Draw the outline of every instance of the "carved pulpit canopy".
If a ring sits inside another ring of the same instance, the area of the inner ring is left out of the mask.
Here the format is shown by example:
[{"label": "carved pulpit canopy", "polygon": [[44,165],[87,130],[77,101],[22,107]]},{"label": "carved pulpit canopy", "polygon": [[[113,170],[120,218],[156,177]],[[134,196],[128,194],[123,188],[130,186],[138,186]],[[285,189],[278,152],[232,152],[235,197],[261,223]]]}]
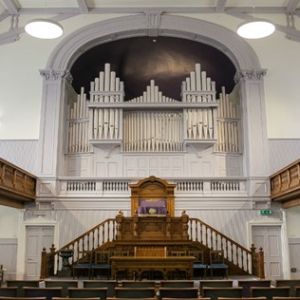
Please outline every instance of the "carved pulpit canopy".
[{"label": "carved pulpit canopy", "polygon": [[143,216],[151,215],[167,215],[174,216],[174,190],[176,185],[168,183],[167,181],[160,178],[154,176],[150,176],[137,182],[137,183],[129,185],[131,189],[131,214],[132,216],[136,214]]}]

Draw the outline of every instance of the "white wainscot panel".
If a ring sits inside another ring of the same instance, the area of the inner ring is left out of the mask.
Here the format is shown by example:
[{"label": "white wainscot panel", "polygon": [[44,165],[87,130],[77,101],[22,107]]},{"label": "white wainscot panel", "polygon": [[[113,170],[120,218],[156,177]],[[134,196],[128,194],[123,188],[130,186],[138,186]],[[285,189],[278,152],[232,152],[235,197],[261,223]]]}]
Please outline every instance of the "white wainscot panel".
[{"label": "white wainscot panel", "polygon": [[161,177],[177,177],[182,176],[184,170],[183,165],[184,167],[184,156],[172,155],[167,156],[162,154],[161,156],[157,155],[158,156],[146,156],[124,157],[125,175],[129,177],[145,177],[151,175]]},{"label": "white wainscot panel", "polygon": [[3,268],[7,270],[5,271],[4,275],[4,279],[6,280],[11,279],[15,279],[16,273],[16,267],[17,247],[17,239],[13,238],[0,238],[0,254],[1,252],[0,259],[0,265],[3,265]]},{"label": "white wainscot panel", "polygon": [[91,176],[92,174],[91,162],[91,158],[90,156],[82,155],[69,155],[67,158],[67,175],[70,176],[80,176],[84,177]]},{"label": "white wainscot panel", "polygon": [[228,176],[242,176],[243,171],[242,168],[242,156],[238,155],[232,156],[228,156],[227,154],[226,161],[226,172]]},{"label": "white wainscot panel", "polygon": [[96,165],[96,176],[99,177],[106,177],[106,172],[105,163],[101,162],[97,162]]},{"label": "white wainscot panel", "polygon": [[109,162],[107,165],[107,171],[108,171],[107,173],[108,177],[117,177],[121,175],[121,171],[119,174],[118,171],[118,164],[115,162]]}]

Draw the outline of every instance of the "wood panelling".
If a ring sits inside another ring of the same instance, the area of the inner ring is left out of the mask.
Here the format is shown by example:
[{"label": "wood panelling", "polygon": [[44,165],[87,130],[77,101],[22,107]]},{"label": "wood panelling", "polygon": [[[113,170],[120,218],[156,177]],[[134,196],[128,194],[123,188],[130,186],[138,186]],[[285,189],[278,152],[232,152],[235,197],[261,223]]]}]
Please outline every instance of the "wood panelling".
[{"label": "wood panelling", "polygon": [[29,173],[3,159],[0,159],[0,204],[19,208],[19,207],[23,207],[24,203],[31,202],[35,200],[36,192],[36,177]]},{"label": "wood panelling", "polygon": [[284,168],[272,175],[270,179],[271,185],[271,199],[274,201],[278,201],[282,203],[285,208],[293,207],[294,206],[298,206],[300,203],[299,198],[300,200],[300,160],[296,160],[296,161]]}]

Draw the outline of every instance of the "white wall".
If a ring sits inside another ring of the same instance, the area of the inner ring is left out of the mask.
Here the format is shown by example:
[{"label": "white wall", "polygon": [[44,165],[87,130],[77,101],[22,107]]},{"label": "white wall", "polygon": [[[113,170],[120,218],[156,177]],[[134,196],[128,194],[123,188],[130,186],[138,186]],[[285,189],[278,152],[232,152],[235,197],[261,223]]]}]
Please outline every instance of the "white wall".
[{"label": "white wall", "polygon": [[0,263],[5,269],[5,280],[15,278],[16,270],[17,245],[17,240],[18,224],[19,214],[20,210],[13,208],[2,206],[0,204]]},{"label": "white wall", "polygon": [[300,229],[299,222],[300,210],[300,206],[298,206],[296,207],[290,208],[286,210],[287,222],[287,230],[288,236],[289,238],[293,238],[300,237]]},{"label": "white wall", "polygon": [[18,219],[20,210],[15,208],[12,208],[0,205],[0,239],[3,238],[15,238],[17,237],[18,223]]},{"label": "white wall", "polygon": [[36,164],[37,152],[38,140],[0,140],[0,157],[6,160],[31,173],[36,174]]},{"label": "white wall", "polygon": [[[0,105],[0,139],[27,139],[38,138],[42,87],[42,80],[39,74],[38,70],[45,67],[50,54],[62,38],[52,41],[38,40],[22,34],[21,39],[17,42],[0,46],[0,62],[1,66],[0,75],[1,88]],[[300,138],[300,122],[298,122],[298,113],[300,109],[298,82],[294,78],[299,78],[300,62],[298,56],[300,49],[300,43],[286,39],[282,33],[278,32],[266,39],[248,42],[258,54],[262,67],[268,69],[268,73],[265,79],[265,88],[268,128],[268,136],[274,138]],[[66,32],[65,36],[82,26],[114,16],[110,15],[82,15],[62,22]],[[196,17],[220,24],[234,30],[241,20],[224,15],[201,15],[197,16],[192,13],[191,17]],[[275,20],[284,24],[285,16],[265,16]],[[24,24],[29,17],[20,17],[20,26]],[[4,22],[0,22],[0,31],[4,31],[7,26]]]}]

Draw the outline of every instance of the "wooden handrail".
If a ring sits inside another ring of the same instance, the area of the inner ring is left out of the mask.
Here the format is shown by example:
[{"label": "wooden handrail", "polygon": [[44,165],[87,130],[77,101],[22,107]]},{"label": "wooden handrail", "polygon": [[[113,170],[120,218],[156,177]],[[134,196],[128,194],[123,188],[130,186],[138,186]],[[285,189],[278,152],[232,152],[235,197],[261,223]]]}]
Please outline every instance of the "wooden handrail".
[{"label": "wooden handrail", "polygon": [[[199,219],[195,218],[189,218],[189,239],[195,242],[199,242],[200,245],[205,247],[209,250],[222,250],[226,261],[236,268],[243,270],[243,272],[264,278],[263,261],[263,252],[261,248],[257,254],[254,246],[249,250],[225,235]],[[62,261],[59,255],[60,251],[65,250],[73,250],[74,254],[72,258],[72,264],[84,257],[91,251],[95,250],[106,243],[116,241],[117,239],[117,224],[116,219],[110,218],[95,226],[86,232],[57,250],[55,250],[53,245],[49,254],[44,251],[43,250],[42,257],[41,277],[44,278],[48,275],[56,274],[56,270],[60,269]]]},{"label": "wooden handrail", "polygon": [[[96,249],[104,244],[108,242],[114,241],[116,238],[116,227],[115,219],[110,218],[95,226],[90,229],[86,232],[82,234],[78,237],[65,245],[59,249],[55,251],[53,245],[50,253],[46,253],[43,249],[42,255],[41,272],[41,278],[44,278],[51,274],[56,274],[57,270],[59,270],[62,264],[62,260],[59,255],[62,250],[73,250],[72,264],[77,261],[84,257],[87,253]],[[53,261],[51,268],[49,265],[49,261]]]},{"label": "wooden handrail", "polygon": [[246,272],[260,277],[265,275],[261,267],[257,267],[257,263],[261,263],[261,258],[263,261],[263,253],[257,259],[255,249],[249,250],[222,233],[212,227],[199,219],[195,218],[190,218],[190,222],[189,226],[190,232],[190,239],[198,242],[202,245],[206,247],[210,250],[222,250],[224,254],[224,258],[230,263]]},{"label": "wooden handrail", "polygon": [[222,233],[215,229],[211,226],[199,219],[195,218],[190,218],[190,221],[195,221],[199,222],[203,225],[205,226],[211,230],[224,238],[229,241],[243,250],[247,252],[251,253],[251,251],[236,242]]}]

